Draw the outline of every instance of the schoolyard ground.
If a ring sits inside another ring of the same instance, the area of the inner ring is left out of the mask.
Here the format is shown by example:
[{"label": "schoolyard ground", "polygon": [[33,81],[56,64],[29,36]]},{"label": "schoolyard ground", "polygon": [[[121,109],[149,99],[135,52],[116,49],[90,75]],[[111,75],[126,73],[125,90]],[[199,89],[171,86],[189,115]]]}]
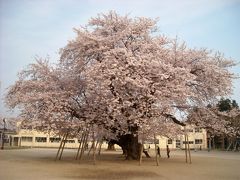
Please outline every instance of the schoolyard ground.
[{"label": "schoolyard ground", "polygon": [[150,153],[152,158],[148,159],[143,157],[142,165],[140,167],[138,161],[125,161],[121,151],[102,151],[101,156],[96,156],[97,160],[95,166],[93,163],[91,154],[88,158],[86,154],[81,161],[75,161],[76,149],[68,149],[64,150],[62,161],[54,161],[57,149],[33,148],[31,149],[0,150],[0,179],[3,180],[78,180],[76,179],[85,180],[97,179],[102,180],[115,180],[113,179],[125,180],[182,180],[240,180],[240,153],[238,152],[210,151],[212,152],[203,151],[191,152],[192,156],[192,164],[186,164],[184,151],[180,150],[176,151],[172,151],[170,159],[166,158],[166,152],[162,150],[159,166],[156,166],[153,149]]}]

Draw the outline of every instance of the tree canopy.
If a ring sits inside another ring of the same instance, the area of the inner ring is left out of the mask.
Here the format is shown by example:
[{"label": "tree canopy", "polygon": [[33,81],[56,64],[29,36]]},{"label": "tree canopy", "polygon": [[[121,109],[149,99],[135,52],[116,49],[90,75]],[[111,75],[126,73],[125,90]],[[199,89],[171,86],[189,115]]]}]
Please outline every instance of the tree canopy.
[{"label": "tree canopy", "polygon": [[231,59],[227,59],[220,53],[201,48],[195,49],[187,47],[185,43],[175,39],[169,38],[159,33],[156,20],[143,17],[132,18],[128,16],[121,16],[112,11],[106,14],[100,14],[96,17],[91,19],[86,26],[75,29],[77,36],[61,49],[59,63],[54,66],[50,65],[46,59],[39,59],[19,74],[19,79],[9,89],[6,99],[7,104],[12,108],[18,107],[22,111],[21,115],[26,125],[30,125],[42,129],[51,129],[58,132],[68,129],[74,129],[88,125],[99,130],[109,139],[117,139],[121,136],[128,134],[135,136],[142,134],[151,136],[155,133],[169,136],[179,133],[180,129],[177,124],[185,125],[175,117],[176,112],[188,113],[195,107],[203,107],[212,100],[231,93],[233,74],[227,69],[235,64]]},{"label": "tree canopy", "polygon": [[238,105],[235,100],[233,100],[221,98],[218,102],[218,103],[211,105],[206,106],[208,107],[197,107],[192,109],[189,114],[187,122],[191,124],[194,124],[201,127],[206,128],[211,135],[224,135],[230,137],[238,137],[240,133],[240,111],[238,107]]}]

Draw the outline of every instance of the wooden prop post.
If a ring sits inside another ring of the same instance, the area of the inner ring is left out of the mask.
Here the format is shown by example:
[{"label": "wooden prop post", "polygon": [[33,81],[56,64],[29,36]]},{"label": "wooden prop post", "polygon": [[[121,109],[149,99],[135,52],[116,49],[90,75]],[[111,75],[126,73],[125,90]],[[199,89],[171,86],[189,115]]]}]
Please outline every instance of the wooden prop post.
[{"label": "wooden prop post", "polygon": [[233,143],[233,139],[231,138],[230,137],[230,142],[227,148],[227,151],[229,151]]},{"label": "wooden prop post", "polygon": [[141,166],[142,162],[142,156],[144,145],[144,139],[143,141],[144,137],[143,135],[142,140],[142,141],[140,149],[140,153],[139,162],[139,166]]},{"label": "wooden prop post", "polygon": [[87,131],[85,131],[83,135],[83,139],[81,144],[80,153],[78,159],[80,160],[83,152],[85,149],[85,140],[87,135]]},{"label": "wooden prop post", "polygon": [[61,160],[64,148],[65,148],[66,141],[68,136],[68,132],[67,132],[64,140],[63,143],[61,151],[59,158],[59,160]]},{"label": "wooden prop post", "polygon": [[90,156],[90,152],[92,151],[93,147],[95,144],[94,140],[93,139],[90,149],[89,147],[88,156]]},{"label": "wooden prop post", "polygon": [[142,163],[142,159],[143,147],[145,145],[141,144],[140,151],[139,165],[140,167]]},{"label": "wooden prop post", "polygon": [[[80,161],[84,153],[85,149],[88,139],[89,132],[86,132],[86,133],[83,143],[81,151],[79,158]],[[88,129],[87,131],[89,131]]]},{"label": "wooden prop post", "polygon": [[96,139],[95,141],[94,131],[93,133],[93,140],[90,148],[88,152],[88,156],[90,156],[90,152],[93,151],[95,145],[96,147],[98,143],[98,141],[96,142],[95,143]]},{"label": "wooden prop post", "polygon": [[100,143],[100,139],[99,138],[96,142],[95,147],[96,152],[94,153],[96,153],[98,148],[96,147],[98,147]]},{"label": "wooden prop post", "polygon": [[81,137],[79,144],[79,145],[76,157],[75,159],[77,160],[79,156],[80,151],[83,139],[85,132],[82,132]]},{"label": "wooden prop post", "polygon": [[62,145],[66,135],[66,134],[67,133],[63,134],[62,141],[61,139],[60,145],[58,149],[57,156],[56,154],[55,160],[55,162],[58,158],[60,150],[62,147]]},{"label": "wooden prop post", "polygon": [[97,142],[95,145],[95,141],[94,130],[93,132],[93,162],[95,166],[96,164],[96,152],[95,154],[96,150]]},{"label": "wooden prop post", "polygon": [[184,127],[184,131],[185,145],[185,152],[186,164],[188,162],[187,151],[187,144],[186,131],[186,127]]},{"label": "wooden prop post", "polygon": [[208,146],[208,152],[212,151],[211,150],[211,134],[209,135]]},{"label": "wooden prop post", "polygon": [[188,148],[189,160],[190,165],[192,163],[190,150],[189,143],[188,135],[186,135],[188,144]]},{"label": "wooden prop post", "polygon": [[102,154],[101,153],[101,149],[103,142],[102,138],[99,144],[98,151],[98,155]]},{"label": "wooden prop post", "polygon": [[238,143],[236,139],[236,141],[233,149],[233,151],[237,151],[237,147]]},{"label": "wooden prop post", "polygon": [[155,153],[156,163],[158,167],[159,165],[159,161],[158,156],[157,152],[158,154],[157,150],[156,141],[156,137],[154,133],[154,141],[155,149]]}]

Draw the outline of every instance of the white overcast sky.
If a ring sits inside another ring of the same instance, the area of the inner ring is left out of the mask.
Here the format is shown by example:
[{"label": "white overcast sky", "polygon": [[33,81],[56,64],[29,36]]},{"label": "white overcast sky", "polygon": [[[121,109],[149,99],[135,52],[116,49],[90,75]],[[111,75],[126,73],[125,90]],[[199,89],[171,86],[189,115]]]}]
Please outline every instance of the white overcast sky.
[{"label": "white overcast sky", "polygon": [[[50,56],[52,63],[57,62],[59,49],[65,46],[68,40],[74,39],[75,35],[72,29],[86,24],[90,18],[95,16],[99,13],[105,13],[110,10],[114,10],[118,13],[124,15],[130,13],[130,16],[142,16],[146,17],[159,18],[158,26],[161,32],[172,37],[178,37],[183,40],[191,47],[195,47],[199,48],[204,47],[224,53],[226,57],[233,58],[236,62],[240,62],[240,0],[142,0],[46,0],[0,0],[0,78],[1,98],[0,102],[1,116],[14,116],[4,106],[3,98],[7,88],[16,81],[18,72],[34,61],[36,55],[45,57]],[[234,90],[231,98],[236,100],[240,105],[240,79],[234,81]],[[240,74],[240,66],[231,69],[232,72]]]}]

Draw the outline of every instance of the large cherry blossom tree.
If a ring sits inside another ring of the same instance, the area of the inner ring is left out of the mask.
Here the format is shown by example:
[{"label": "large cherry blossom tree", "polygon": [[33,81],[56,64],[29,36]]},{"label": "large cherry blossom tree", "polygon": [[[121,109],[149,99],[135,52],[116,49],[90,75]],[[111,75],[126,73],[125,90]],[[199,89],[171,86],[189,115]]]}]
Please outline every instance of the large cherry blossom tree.
[{"label": "large cherry blossom tree", "polygon": [[21,73],[18,80],[9,90],[6,101],[11,108],[17,107],[21,109],[23,118],[28,125],[60,131],[64,129],[72,132],[79,128],[87,125],[103,128],[107,139],[121,146],[126,154],[127,158],[137,159],[139,155],[139,138],[151,137],[155,134],[171,136],[180,132],[180,125],[186,125],[175,117],[177,112],[187,113],[194,107],[204,107],[210,100],[227,95],[231,92],[233,74],[227,69],[235,64],[231,59],[227,59],[219,53],[214,53],[206,49],[196,49],[188,48],[184,42],[166,37],[158,32],[156,20],[142,17],[132,18],[128,16],[121,16],[112,11],[107,14],[100,14],[96,18],[92,18],[86,26],[75,29],[77,37],[69,42],[60,52],[61,57],[58,64],[54,66],[49,65],[46,60],[39,60]]}]

